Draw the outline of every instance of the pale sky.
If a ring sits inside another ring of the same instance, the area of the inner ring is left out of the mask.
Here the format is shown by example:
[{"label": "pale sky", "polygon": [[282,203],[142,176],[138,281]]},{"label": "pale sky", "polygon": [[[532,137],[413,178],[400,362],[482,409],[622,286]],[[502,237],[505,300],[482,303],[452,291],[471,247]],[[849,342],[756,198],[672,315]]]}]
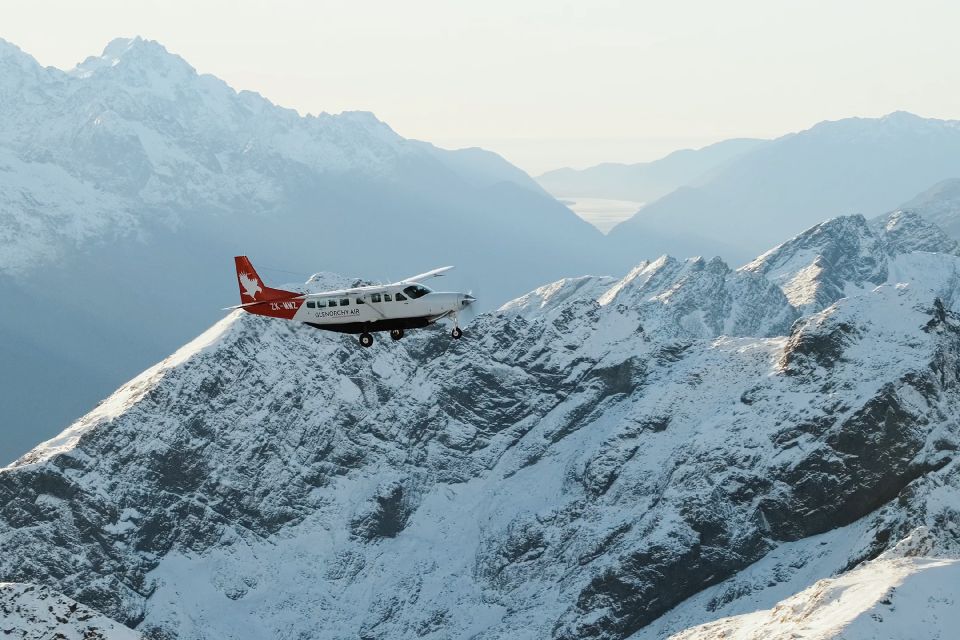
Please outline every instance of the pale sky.
[{"label": "pale sky", "polygon": [[602,161],[636,162],[654,159],[672,150],[739,136],[773,137],[824,120],[908,110],[928,117],[960,118],[960,3],[943,0],[803,0],[565,1],[561,0],[407,1],[95,0],[83,1],[14,0],[3,3],[0,34],[45,64],[67,69],[89,55],[99,54],[111,38],[138,35],[159,41],[203,73],[216,74],[237,89],[253,89],[277,103],[307,113],[370,110],[401,134],[447,147],[480,146],[497,152],[534,175],[561,166],[583,167]]}]

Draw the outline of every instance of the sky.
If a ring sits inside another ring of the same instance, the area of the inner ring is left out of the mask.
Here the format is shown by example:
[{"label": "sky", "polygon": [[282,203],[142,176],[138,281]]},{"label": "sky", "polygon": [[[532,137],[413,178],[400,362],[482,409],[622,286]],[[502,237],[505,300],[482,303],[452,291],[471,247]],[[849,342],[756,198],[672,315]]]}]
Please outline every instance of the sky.
[{"label": "sky", "polygon": [[697,147],[731,137],[774,137],[824,120],[908,110],[927,117],[960,118],[960,40],[955,33],[960,20],[960,3],[937,0],[892,1],[884,0],[696,0],[615,2],[608,0],[367,1],[87,0],[81,3],[43,0],[14,0],[3,3],[0,35],[47,65],[68,69],[89,55],[99,54],[110,39],[138,35],[161,42],[202,72],[219,76],[235,88],[257,91],[276,103],[307,113],[370,110],[401,134],[450,148],[480,146],[497,152],[533,175],[562,166],[584,167],[601,162],[647,162],[678,148]]}]

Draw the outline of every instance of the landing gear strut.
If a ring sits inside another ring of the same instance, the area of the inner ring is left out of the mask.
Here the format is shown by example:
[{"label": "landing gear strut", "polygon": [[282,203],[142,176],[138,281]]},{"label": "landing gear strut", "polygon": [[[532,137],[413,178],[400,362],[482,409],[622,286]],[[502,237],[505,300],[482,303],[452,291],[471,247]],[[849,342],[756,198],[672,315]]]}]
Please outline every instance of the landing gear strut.
[{"label": "landing gear strut", "polygon": [[404,335],[404,329],[400,328],[390,330],[390,337],[395,341],[400,340]]},{"label": "landing gear strut", "polygon": [[452,331],[451,335],[453,339],[459,339],[461,338],[463,333],[461,329],[457,326],[455,326]]},{"label": "landing gear strut", "polygon": [[360,345],[366,348],[372,346],[373,342],[373,336],[369,333],[364,332],[359,337],[359,341]]}]

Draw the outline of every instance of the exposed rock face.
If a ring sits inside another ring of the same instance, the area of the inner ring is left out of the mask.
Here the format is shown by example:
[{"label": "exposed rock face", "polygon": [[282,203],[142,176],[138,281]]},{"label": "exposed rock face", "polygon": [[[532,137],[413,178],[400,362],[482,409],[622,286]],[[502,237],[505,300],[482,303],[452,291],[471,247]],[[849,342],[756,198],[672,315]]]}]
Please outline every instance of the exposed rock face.
[{"label": "exposed rock face", "polygon": [[[623,279],[585,278],[551,284],[476,320],[460,342],[433,328],[360,350],[352,339],[235,312],[162,363],[133,380],[68,430],[0,473],[0,577],[47,583],[153,637],[273,638],[282,632],[309,637],[621,638],[674,624],[672,608],[709,591],[715,608],[733,606],[760,588],[735,582],[743,575],[774,585],[803,566],[839,569],[880,554],[921,525],[930,527],[932,550],[952,548],[946,523],[957,517],[960,320],[956,317],[959,257],[929,253],[894,254],[857,218],[832,222],[783,246],[745,270],[733,271],[719,261],[661,259],[640,265]],[[804,266],[810,256],[830,256],[833,289],[819,285],[818,311],[801,315],[766,272],[792,280],[783,264]],[[840,527],[861,527],[827,563],[809,546],[770,578],[763,564]],[[845,298],[826,301],[827,290],[844,291]],[[847,265],[836,247],[852,251]]]},{"label": "exposed rock face", "polygon": [[895,253],[907,253],[913,251],[940,252],[956,255],[960,252],[960,242],[950,237],[936,224],[922,217],[918,212],[900,209],[871,221],[871,226],[882,235],[888,251]]}]

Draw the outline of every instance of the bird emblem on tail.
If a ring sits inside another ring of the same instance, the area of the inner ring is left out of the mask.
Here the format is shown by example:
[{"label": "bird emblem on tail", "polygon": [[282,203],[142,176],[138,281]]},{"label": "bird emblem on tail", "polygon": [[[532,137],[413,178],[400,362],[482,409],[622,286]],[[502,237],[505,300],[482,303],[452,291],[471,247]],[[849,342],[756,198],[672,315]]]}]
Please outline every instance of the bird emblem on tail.
[{"label": "bird emblem on tail", "polygon": [[257,293],[264,291],[256,277],[252,278],[246,273],[239,273],[238,275],[240,284],[244,291],[244,294],[255,300]]}]

